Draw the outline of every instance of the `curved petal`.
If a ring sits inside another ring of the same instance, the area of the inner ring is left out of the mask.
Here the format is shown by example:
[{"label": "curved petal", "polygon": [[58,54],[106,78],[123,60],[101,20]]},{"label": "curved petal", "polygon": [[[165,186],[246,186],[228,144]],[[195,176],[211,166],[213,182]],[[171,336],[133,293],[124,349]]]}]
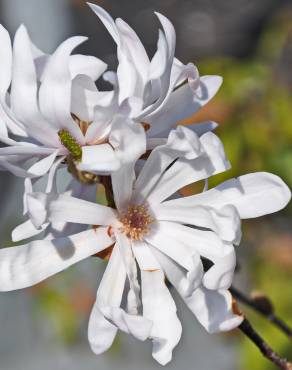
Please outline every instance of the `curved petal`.
[{"label": "curved petal", "polygon": [[179,158],[193,159],[203,154],[201,143],[197,135],[187,128],[180,125],[176,130],[171,131],[168,137],[167,143],[156,148],[152,151],[140,173],[135,183],[135,188],[133,194],[133,199],[137,202],[143,202],[153,190],[163,174],[172,163]]},{"label": "curved petal", "polygon": [[151,128],[148,134],[151,136],[155,136],[160,133],[169,130],[177,123],[183,119],[189,117],[210,101],[215,95],[219,89],[222,83],[222,78],[218,76],[204,76],[200,78],[200,92],[198,95],[198,90],[194,91],[190,85],[186,84],[180,87],[176,90],[172,92],[167,101],[162,108],[148,118],[147,122],[151,124]]},{"label": "curved petal", "polygon": [[1,24],[0,26],[0,41],[1,45],[0,54],[1,65],[0,74],[0,94],[1,98],[5,97],[5,95],[10,85],[12,77],[12,49],[11,40],[8,32]]},{"label": "curved petal", "polygon": [[186,270],[191,271],[194,269],[194,260],[200,260],[200,257],[198,253],[194,248],[190,248],[189,245],[184,242],[184,239],[181,238],[172,231],[176,226],[176,224],[169,222],[158,222],[157,224],[153,225],[150,233],[145,236],[145,241],[167,255],[180,265],[186,269]]},{"label": "curved petal", "polygon": [[139,124],[137,124],[130,120],[122,116],[117,116],[113,123],[109,141],[114,148],[116,154],[120,160],[121,164],[121,168],[112,174],[112,182],[115,201],[118,210],[121,211],[128,206],[132,193],[133,187],[133,183],[135,179],[135,173],[134,168],[136,162],[141,155],[145,153],[146,149],[146,136],[143,127]]},{"label": "curved petal", "polygon": [[127,50],[131,59],[134,63],[142,83],[141,89],[141,93],[143,94],[144,88],[148,78],[148,73],[150,62],[147,54],[143,45],[141,41],[134,30],[125,22],[121,19],[116,19],[116,25],[122,40],[127,46]]},{"label": "curved petal", "polygon": [[147,199],[150,205],[159,203],[166,199],[177,191],[185,186],[197,181],[203,180],[218,173],[223,172],[230,168],[230,164],[226,158],[223,145],[219,138],[211,132],[209,132],[200,137],[200,142],[202,146],[202,155],[192,160],[181,158],[176,161],[168,170],[163,173],[159,181]]},{"label": "curved petal", "polygon": [[67,129],[79,143],[81,146],[85,143],[83,134],[80,129],[71,116],[71,98],[72,80],[69,65],[70,55],[74,49],[88,39],[85,37],[72,37],[61,44],[51,57],[44,72],[43,79],[40,89],[39,96],[40,109],[44,117],[57,129]]},{"label": "curved petal", "polygon": [[8,291],[20,289],[32,286],[59,272],[64,270],[76,263],[101,251],[111,245],[113,241],[108,235],[106,227],[101,229],[88,231],[68,237],[49,241],[35,241],[23,246],[0,249],[0,291]]},{"label": "curved petal", "polygon": [[[199,136],[199,137],[210,131],[214,131],[218,126],[218,124],[216,122],[212,121],[205,121],[207,122],[195,123],[191,124],[187,124],[186,127],[191,130]],[[158,136],[160,137],[162,138],[168,135],[170,129],[167,127],[165,131],[160,132]],[[148,134],[149,138],[148,140],[155,140],[155,139],[157,136],[156,134],[153,138],[151,134]],[[179,124],[177,127],[178,127],[181,125]]]},{"label": "curved petal", "polygon": [[33,178],[40,177],[47,173],[53,164],[55,160],[58,153],[59,152],[55,152],[50,155],[40,160],[34,164],[27,170],[24,169],[19,166],[9,162],[7,158],[3,159],[2,157],[0,160],[0,165],[4,168],[12,173],[16,176],[27,178]]},{"label": "curved petal", "polygon": [[107,64],[105,63],[101,60],[93,56],[77,54],[78,55],[72,55],[69,60],[69,65],[72,81],[76,76],[80,75],[84,75],[89,77],[94,81],[95,81],[105,72],[107,68]]},{"label": "curved petal", "polygon": [[58,142],[56,134],[52,128],[43,118],[39,112],[37,96],[38,91],[36,70],[31,46],[31,42],[26,29],[24,26],[20,26],[16,33],[13,48],[13,69],[11,91],[11,108],[17,119],[22,122],[29,134],[40,142],[46,145],[51,145],[56,146]]},{"label": "curved petal", "polygon": [[177,222],[183,224],[192,225],[197,227],[201,227],[209,229],[215,232],[221,238],[226,241],[232,242],[239,244],[241,237],[241,224],[240,217],[235,207],[229,205],[224,207],[221,209],[215,209],[208,206],[194,206],[187,204],[182,205],[178,204],[172,200],[171,200],[155,206],[155,217],[160,221],[166,221]]},{"label": "curved petal", "polygon": [[110,34],[118,46],[120,42],[120,40],[119,33],[117,29],[117,27],[113,19],[112,18],[104,9],[99,6],[95,4],[89,3],[87,3],[94,13],[96,14],[107,29]]},{"label": "curved petal", "polygon": [[165,284],[165,276],[161,270],[150,272],[143,270],[141,271],[142,289],[143,317],[147,318],[153,322],[153,326],[150,335],[153,342],[153,348],[152,355],[160,364],[165,365],[172,360],[172,351],[178,343],[181,337],[182,329],[181,324],[177,316],[177,312],[175,304],[167,287]]},{"label": "curved petal", "polygon": [[244,317],[233,312],[233,302],[231,294],[228,290],[221,290],[215,291],[204,288],[198,288],[191,297],[184,298],[187,305],[194,314],[202,326],[210,333],[224,332],[232,330],[239,326],[243,322]]},{"label": "curved petal", "polygon": [[28,206],[29,204],[29,212],[31,220],[36,227],[40,227],[44,223],[48,221],[55,222],[69,222],[92,225],[109,225],[115,221],[116,217],[115,211],[111,208],[69,196],[65,194],[48,194],[35,192],[26,196],[29,198]]},{"label": "curved petal", "polygon": [[248,174],[237,178],[234,178],[224,182],[218,186],[203,193],[196,195],[175,200],[172,201],[172,206],[187,206],[194,207],[198,205],[210,206],[219,209],[226,205],[233,205],[237,210],[241,219],[258,217],[278,211],[285,207],[290,200],[291,196],[291,192],[287,186],[278,176],[269,173],[261,172]]},{"label": "curved petal", "polygon": [[172,261],[165,255],[157,251],[154,252],[169,280],[179,293],[189,308],[208,332],[213,333],[231,330],[240,325],[243,320],[243,316],[238,315],[233,312],[233,303],[231,294],[226,290],[220,290],[216,291],[207,289],[203,287],[196,287],[196,289],[190,290],[188,280],[185,271]]},{"label": "curved petal", "polygon": [[[187,269],[193,270],[193,267],[189,268],[180,263],[181,254],[184,247],[188,256],[197,256],[200,260],[200,256],[206,258],[213,263],[212,265],[205,275],[203,280],[206,287],[210,289],[225,289],[230,287],[234,274],[236,263],[236,258],[233,245],[230,243],[223,242],[215,233],[207,230],[201,230],[170,222],[160,222],[160,232],[163,236],[165,245],[163,246],[162,241],[157,245],[159,249],[172,258],[178,263]],[[177,245],[177,257],[171,255],[170,243]],[[155,240],[159,237],[154,236]]]},{"label": "curved petal", "polygon": [[117,171],[120,167],[120,161],[116,153],[113,149],[111,145],[107,144],[98,144],[100,145],[84,146],[82,148],[82,158],[81,162],[77,164],[77,168],[81,171],[85,171],[98,174],[109,174],[113,172],[113,171]]},{"label": "curved petal", "polygon": [[177,290],[185,297],[191,296],[192,294],[201,284],[204,272],[202,265],[200,260],[194,261],[194,268],[192,273],[188,272],[182,267],[164,253],[153,247],[149,246],[150,251],[151,251],[161,266],[167,277],[171,276],[173,280],[170,281],[176,281]]},{"label": "curved petal", "polygon": [[92,351],[97,354],[101,354],[110,348],[116,336],[118,328],[112,323],[102,314],[100,306],[120,307],[124,290],[126,279],[126,272],[119,253],[117,246],[115,246],[98,289],[96,299],[90,316],[88,328],[88,338]]},{"label": "curved petal", "polygon": [[149,337],[152,326],[152,322],[146,318],[138,315],[132,315],[127,313],[120,307],[124,290],[126,277],[126,271],[120,253],[120,249],[115,246],[111,257],[104,275],[97,293],[96,301],[89,322],[89,341],[94,352],[98,354],[103,352],[110,347],[116,334],[116,328],[134,336],[140,340],[145,340]]},{"label": "curved petal", "polygon": [[43,225],[40,229],[37,229],[30,220],[28,220],[14,228],[12,232],[12,241],[15,242],[19,242],[19,241],[33,237],[39,234],[45,230],[48,226],[48,223]]},{"label": "curved petal", "polygon": [[130,287],[130,291],[128,295],[128,308],[129,312],[135,315],[138,313],[138,310],[141,303],[140,300],[140,286],[138,280],[138,276],[137,267],[133,253],[132,249],[131,242],[125,235],[115,230],[115,234],[120,254],[126,270],[129,282]]}]

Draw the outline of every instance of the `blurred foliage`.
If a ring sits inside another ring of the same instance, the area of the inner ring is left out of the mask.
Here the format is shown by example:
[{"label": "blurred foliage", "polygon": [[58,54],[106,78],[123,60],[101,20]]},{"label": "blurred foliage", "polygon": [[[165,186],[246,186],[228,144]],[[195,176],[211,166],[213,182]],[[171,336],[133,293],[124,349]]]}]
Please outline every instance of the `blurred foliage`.
[{"label": "blurred foliage", "polygon": [[292,69],[292,63],[286,63],[286,59],[291,62],[292,58],[292,13],[285,12],[277,17],[269,26],[264,33],[256,54],[250,59],[240,60],[221,58],[202,61],[199,66],[200,74],[216,74],[224,76],[224,82],[218,95],[198,114],[185,122],[189,122],[206,120],[210,118],[220,123],[217,132],[224,144],[227,155],[232,165],[232,169],[224,174],[217,176],[211,181],[211,186],[233,176],[238,176],[248,172],[261,171],[269,171],[279,175],[292,187],[292,90],[292,81],[291,77]]},{"label": "blurred foliage", "polygon": [[[262,292],[266,293],[275,305],[276,314],[292,327],[292,318],[291,314],[292,310],[291,291],[292,272],[291,265],[289,270],[283,269],[283,265],[274,263],[274,259],[270,256],[263,261],[263,257],[260,253],[250,266],[252,277],[253,275],[252,286],[259,287]],[[281,332],[267,320],[249,309],[244,308],[245,313],[253,324],[255,328],[261,335],[282,357],[292,359],[292,348],[291,341]],[[244,338],[241,343],[240,350],[240,357],[241,369],[254,369],[256,364],[256,370],[274,370],[278,369],[274,365],[270,363],[261,355],[259,351],[249,340]],[[256,270],[256,274],[252,273]]]}]

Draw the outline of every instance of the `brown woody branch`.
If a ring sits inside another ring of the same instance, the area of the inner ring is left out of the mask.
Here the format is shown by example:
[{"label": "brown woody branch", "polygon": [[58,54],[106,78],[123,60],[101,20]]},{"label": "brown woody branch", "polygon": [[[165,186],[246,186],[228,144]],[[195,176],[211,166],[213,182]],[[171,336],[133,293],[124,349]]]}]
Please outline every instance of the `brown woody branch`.
[{"label": "brown woody branch", "polygon": [[281,358],[264,340],[254,329],[250,323],[246,318],[242,323],[239,327],[239,328],[242,332],[244,334],[255,344],[264,356],[265,357],[276,365],[281,369],[286,370],[292,370],[292,364],[285,359]]},{"label": "brown woody branch", "polygon": [[277,317],[274,313],[274,308],[272,304],[268,298],[262,295],[260,296],[251,297],[247,296],[235,288],[231,286],[230,291],[234,298],[251,308],[266,318],[291,339],[292,339],[292,330],[284,321]]}]

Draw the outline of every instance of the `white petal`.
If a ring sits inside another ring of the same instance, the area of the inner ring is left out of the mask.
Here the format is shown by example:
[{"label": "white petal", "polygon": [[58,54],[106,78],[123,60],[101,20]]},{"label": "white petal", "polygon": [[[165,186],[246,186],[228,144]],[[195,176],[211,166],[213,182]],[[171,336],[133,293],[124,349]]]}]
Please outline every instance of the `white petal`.
[{"label": "white petal", "polygon": [[120,233],[116,229],[115,234],[121,257],[123,261],[127,274],[129,282],[130,288],[130,292],[128,296],[128,308],[129,312],[133,314],[137,314],[140,304],[140,286],[138,280],[138,275],[137,268],[130,241],[125,235]]},{"label": "white petal", "polygon": [[148,134],[153,136],[170,129],[177,123],[183,119],[189,117],[210,101],[214,96],[216,94],[222,83],[222,78],[218,76],[203,76],[200,80],[201,95],[198,95],[198,90],[194,91],[188,83],[184,85],[173,92],[171,94],[167,101],[162,108],[163,109],[158,110],[156,114],[152,114],[148,122],[151,124],[151,128]]},{"label": "white petal", "polygon": [[56,150],[52,148],[48,148],[40,146],[33,145],[27,146],[29,145],[23,146],[18,146],[12,146],[1,148],[0,149],[0,155],[12,155],[19,154],[36,156],[37,155],[48,155],[56,151]]},{"label": "white petal", "polygon": [[190,248],[179,235],[175,235],[175,233],[171,231],[177,225],[170,222],[158,222],[152,226],[150,233],[145,236],[145,240],[150,244],[158,249],[170,257],[175,261],[182,266],[187,270],[191,271],[194,267],[193,259],[200,259],[200,258],[195,248]]},{"label": "white petal", "polygon": [[[218,126],[219,125],[215,122],[211,121],[206,121],[206,122],[190,124],[187,124],[186,127],[194,132],[199,136],[201,136],[210,131],[214,131]],[[159,133],[159,137],[162,137],[160,138],[167,136],[169,132],[169,128],[166,128],[166,130],[162,132]],[[151,140],[152,136],[150,132],[149,134],[148,132],[149,138],[148,140]],[[155,139],[155,137],[152,138]]]},{"label": "white petal", "polygon": [[291,196],[291,192],[285,183],[277,176],[269,173],[260,172],[258,173],[253,173],[229,180],[212,189],[200,194],[172,201],[172,206],[180,205],[180,206],[188,204],[190,206],[202,205],[209,206],[216,208],[220,208],[226,205],[233,205],[237,210],[242,219],[249,218],[253,218],[276,212],[285,207],[290,200]]},{"label": "white petal", "polygon": [[92,230],[68,237],[51,241],[37,241],[24,245],[10,248],[0,249],[0,291],[8,291],[20,289],[34,285],[86,258],[99,252],[112,244],[112,239],[108,236],[106,228],[100,228],[97,230]]},{"label": "white petal", "polygon": [[179,158],[193,159],[203,154],[201,143],[197,135],[185,127],[181,126],[175,130],[171,131],[166,144],[160,146],[154,149],[148,158],[135,183],[135,189],[133,195],[133,199],[138,202],[143,202],[153,190],[165,171],[173,162]]},{"label": "white petal", "polygon": [[11,104],[12,110],[18,120],[20,120],[26,127],[30,135],[45,145],[55,145],[58,143],[56,134],[40,114],[38,106],[37,95],[38,90],[37,83],[37,78],[31,46],[31,42],[26,29],[24,26],[20,26],[15,35],[13,50],[13,75],[11,89]]},{"label": "white petal", "polygon": [[218,173],[223,172],[230,168],[230,163],[227,161],[222,143],[217,136],[210,132],[209,132],[200,137],[200,141],[202,146],[202,155],[195,159],[189,160],[181,158],[174,163],[168,170],[164,172],[159,181],[147,199],[150,204],[156,204],[161,202],[166,199],[177,191],[185,186],[197,181],[203,180]]},{"label": "white petal", "polygon": [[94,82],[90,77],[83,75],[79,75],[72,80],[71,103],[71,112],[77,117],[81,120],[88,122],[92,122],[94,119],[94,114],[96,105],[98,105],[99,101],[99,93],[96,86]]},{"label": "white petal", "polygon": [[9,34],[5,28],[1,25],[0,26],[0,41],[1,45],[0,54],[1,65],[0,74],[0,93],[1,97],[4,97],[10,85],[12,76],[12,49],[11,42]]},{"label": "white petal", "polygon": [[12,163],[8,162],[8,160],[3,160],[3,158],[0,159],[0,163],[2,167],[14,174],[16,176],[27,178],[34,178],[42,176],[49,171],[55,160],[58,153],[56,152],[55,152],[50,155],[49,156],[44,158],[37,162],[33,165],[27,170],[24,169],[19,166]]},{"label": "white petal", "polygon": [[[181,264],[179,258],[183,258],[178,254],[184,250],[187,257],[188,256],[193,256],[200,260],[200,256],[206,258],[211,261],[213,265],[204,276],[204,284],[210,289],[225,289],[230,287],[233,277],[236,264],[236,259],[233,244],[223,242],[217,235],[210,231],[206,230],[201,230],[170,222],[160,222],[160,232],[163,236],[165,241],[165,245],[163,250],[162,243],[162,240],[159,245],[157,243],[158,248],[177,262],[187,269],[193,270],[193,266],[189,266]],[[178,246],[177,257],[171,255],[171,243]],[[158,239],[156,235],[153,238]]]},{"label": "white petal", "polygon": [[232,295],[226,290],[213,291],[202,287],[190,290],[189,283],[185,272],[176,264],[171,261],[167,256],[162,254],[159,251],[154,253],[161,264],[166,274],[166,276],[182,297],[189,308],[208,332],[212,333],[231,330],[240,325],[243,319],[243,317],[233,313],[232,304]]},{"label": "white petal", "polygon": [[107,29],[110,34],[116,43],[119,45],[120,41],[120,39],[118,31],[115,23],[111,16],[102,8],[99,6],[95,4],[89,3],[87,3],[92,10],[99,18]]},{"label": "white petal", "polygon": [[161,270],[151,272],[141,271],[142,289],[143,315],[154,323],[150,335],[153,342],[153,348],[152,355],[160,364],[165,365],[172,360],[172,352],[178,343],[181,337],[182,329],[181,324],[177,316],[175,304],[168,289],[165,284],[165,276]]},{"label": "white petal", "polygon": [[41,112],[52,125],[57,129],[67,129],[81,145],[84,144],[84,138],[80,129],[71,116],[71,96],[72,80],[69,65],[70,55],[72,50],[88,39],[84,37],[72,37],[61,44],[50,58],[45,70],[39,94]]},{"label": "white petal", "polygon": [[232,296],[228,290],[221,290],[215,291],[204,288],[198,288],[191,297],[185,298],[185,302],[201,324],[209,333],[213,333],[229,331],[236,328],[242,323],[244,317],[233,312],[233,307]]},{"label": "white petal", "polygon": [[122,166],[121,169],[112,174],[112,182],[115,201],[118,210],[121,211],[128,205],[132,192],[133,182],[135,179],[134,167],[136,162],[141,155],[145,153],[146,149],[146,136],[142,126],[122,116],[118,116],[113,123],[110,139],[110,143],[114,147],[116,154],[120,160]]},{"label": "white petal", "polygon": [[94,353],[101,354],[110,348],[115,338],[118,328],[106,319],[100,310],[100,306],[120,307],[124,290],[126,278],[126,272],[117,247],[115,246],[105,272],[99,286],[95,303],[90,316],[88,330],[88,337],[90,345]]},{"label": "white petal", "polygon": [[32,220],[28,220],[14,228],[12,232],[12,241],[15,242],[30,238],[39,234],[45,230],[48,226],[48,224],[44,224],[40,229],[35,228],[35,227],[31,221]]},{"label": "white petal", "polygon": [[80,75],[85,75],[89,77],[94,81],[95,81],[104,73],[107,68],[107,66],[104,62],[97,58],[92,56],[77,54],[79,55],[72,55],[69,60],[69,66],[71,74],[71,78],[73,79],[77,76]]},{"label": "white petal", "polygon": [[36,227],[38,227],[48,220],[52,222],[69,222],[92,225],[109,225],[115,221],[115,212],[111,208],[69,196],[65,194],[52,194],[36,193],[36,192],[28,195],[30,207],[29,211],[31,219]]},{"label": "white petal", "polygon": [[149,271],[151,272],[160,269],[160,265],[159,264],[153,255],[148,244],[144,242],[140,241],[136,241],[132,243],[132,249],[136,260],[139,266],[140,270]]},{"label": "white petal", "polygon": [[167,221],[178,222],[182,224],[192,225],[197,227],[201,227],[209,229],[213,231],[221,237],[224,240],[239,244],[241,237],[241,223],[239,215],[235,207],[231,206],[226,206],[221,209],[215,209],[208,206],[194,206],[187,204],[182,205],[175,201],[171,200],[155,206],[155,217],[161,221]]},{"label": "white petal", "polygon": [[82,148],[82,158],[81,162],[77,164],[77,168],[81,171],[85,171],[94,173],[99,174],[109,174],[114,171],[118,170],[120,167],[120,161],[117,155],[110,144],[99,144],[98,145],[84,146]]},{"label": "white petal", "polygon": [[215,257],[211,260],[214,264],[205,274],[203,278],[203,284],[207,289],[216,290],[225,289],[229,289],[233,281],[234,273],[236,266],[236,256],[234,247],[232,244],[224,243],[224,251],[219,257]]},{"label": "white petal", "polygon": [[148,73],[150,62],[147,54],[144,47],[139,38],[133,29],[125,22],[121,19],[116,19],[116,25],[118,29],[122,42],[126,44],[129,56],[134,63],[138,73],[143,83],[142,87],[142,91],[147,81]]},{"label": "white petal", "polygon": [[194,260],[194,268],[192,272],[187,273],[185,269],[177,264],[176,262],[163,253],[157,249],[150,246],[149,248],[159,263],[162,267],[166,275],[172,277],[172,281],[175,281],[176,283],[177,290],[185,297],[191,296],[194,291],[201,285],[202,278],[204,273],[201,262],[200,260]]}]

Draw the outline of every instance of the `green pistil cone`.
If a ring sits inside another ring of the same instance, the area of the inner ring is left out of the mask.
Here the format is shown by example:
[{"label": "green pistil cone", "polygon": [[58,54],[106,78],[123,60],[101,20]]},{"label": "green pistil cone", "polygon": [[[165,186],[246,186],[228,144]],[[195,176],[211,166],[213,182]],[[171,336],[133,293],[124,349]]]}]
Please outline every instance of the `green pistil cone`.
[{"label": "green pistil cone", "polygon": [[63,146],[67,149],[74,159],[75,160],[80,161],[82,158],[82,149],[81,147],[74,137],[66,130],[60,130],[58,133],[60,140]]}]

